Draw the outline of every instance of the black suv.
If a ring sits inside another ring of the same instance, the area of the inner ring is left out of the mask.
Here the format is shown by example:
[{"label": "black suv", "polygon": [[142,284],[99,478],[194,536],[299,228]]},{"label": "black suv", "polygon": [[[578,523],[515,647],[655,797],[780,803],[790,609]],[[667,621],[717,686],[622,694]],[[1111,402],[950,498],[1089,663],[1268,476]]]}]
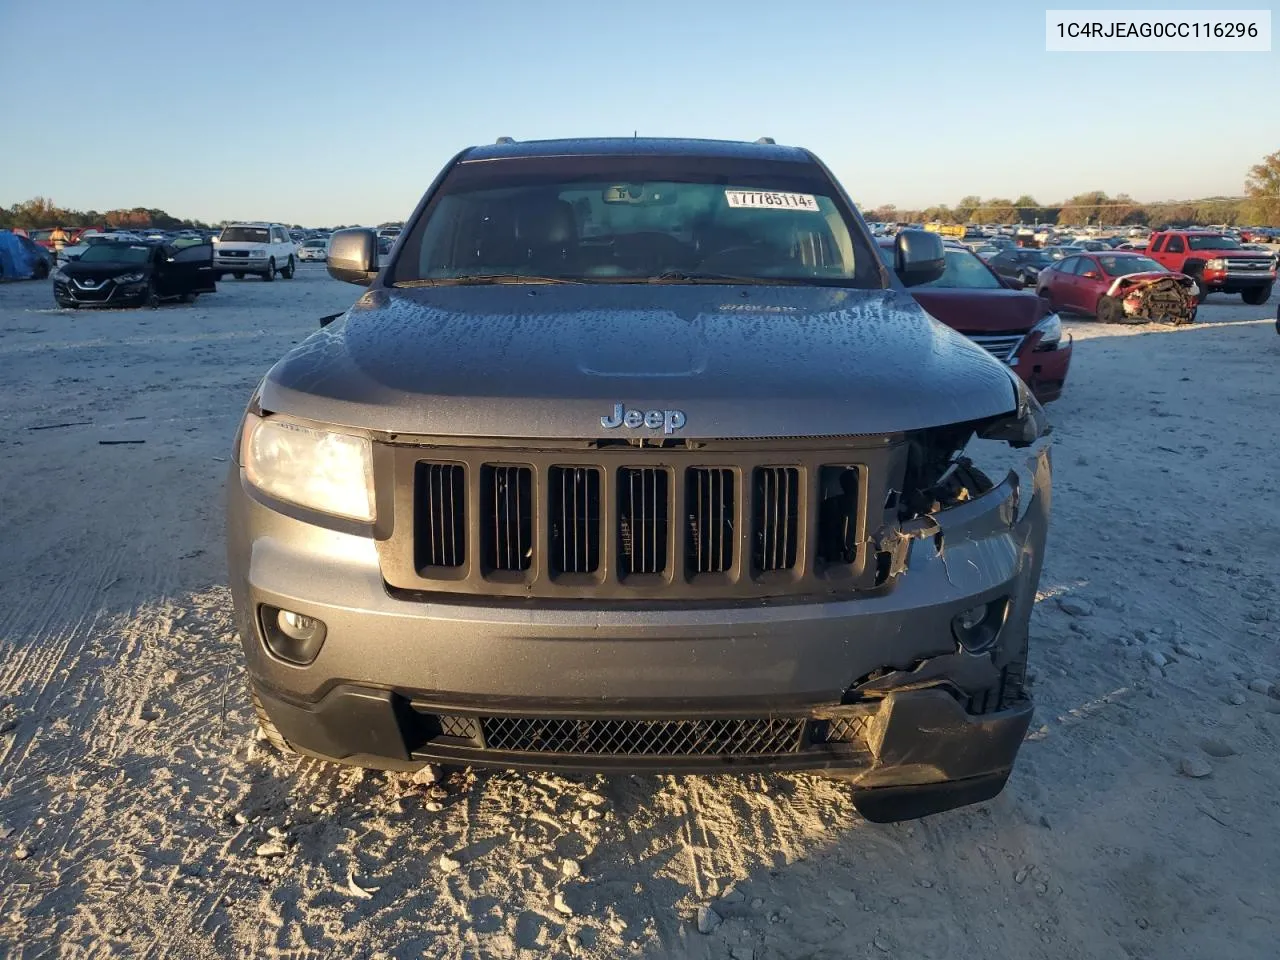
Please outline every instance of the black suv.
[{"label": "black suv", "polygon": [[253,696],[265,734],[281,749],[375,767],[412,769],[428,762],[590,770],[817,770],[849,780],[860,810],[876,821],[911,817],[991,797],[1003,787],[1032,714],[1024,688],[1028,633],[1048,523],[1050,471],[1043,411],[1014,374],[985,350],[926,315],[904,287],[942,275],[942,241],[920,230],[899,233],[887,267],[841,186],[809,151],[767,143],[621,139],[501,143],[460,152],[432,183],[385,262],[372,230],[334,233],[327,265],[333,276],[370,287],[352,307],[280,359],[254,392],[235,443],[227,509],[230,576]]},{"label": "black suv", "polygon": [[1055,263],[1053,259],[1045,250],[1030,248],[1011,248],[1003,251],[989,260],[988,265],[1003,278],[1017,281],[1024,286],[1034,287],[1042,269]]}]

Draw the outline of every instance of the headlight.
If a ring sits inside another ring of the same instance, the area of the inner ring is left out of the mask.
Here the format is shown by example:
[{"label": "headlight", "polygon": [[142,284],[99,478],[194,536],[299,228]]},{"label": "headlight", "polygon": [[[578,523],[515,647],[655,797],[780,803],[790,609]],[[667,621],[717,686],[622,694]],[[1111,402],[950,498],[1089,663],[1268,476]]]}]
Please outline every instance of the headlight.
[{"label": "headlight", "polygon": [[117,284],[124,284],[137,283],[146,279],[146,275],[142,272],[131,272],[114,278]]},{"label": "headlight", "polygon": [[249,255],[252,258],[266,258],[267,254],[267,248],[255,248],[250,250]]},{"label": "headlight", "polygon": [[1214,270],[1225,270],[1227,267],[1227,263],[1225,259],[1221,258],[1214,258],[1207,261],[1205,265],[1207,269]]},{"label": "headlight", "polygon": [[264,419],[249,414],[243,434],[241,454],[246,477],[257,488],[277,498],[322,512],[361,521],[371,521],[375,518],[371,447],[367,438],[319,430],[272,418]]},{"label": "headlight", "polygon": [[56,267],[49,276],[55,282],[67,282],[68,278],[66,274]]},{"label": "headlight", "polygon": [[1030,332],[1035,333],[1040,333],[1041,337],[1037,349],[1055,349],[1062,339],[1063,332],[1061,320],[1057,313],[1050,313],[1037,322]]},{"label": "headlight", "polygon": [[1015,393],[1015,410],[1008,415],[987,425],[978,436],[982,439],[1003,441],[1014,447],[1029,446],[1052,431],[1044,409],[1019,377],[1010,371],[1010,375]]}]

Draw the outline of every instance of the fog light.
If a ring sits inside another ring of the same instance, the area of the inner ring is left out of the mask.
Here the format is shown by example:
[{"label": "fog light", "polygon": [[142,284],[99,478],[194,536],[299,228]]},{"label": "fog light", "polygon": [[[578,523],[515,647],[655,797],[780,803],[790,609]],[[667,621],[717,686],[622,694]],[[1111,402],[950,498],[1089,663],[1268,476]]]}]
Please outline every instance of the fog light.
[{"label": "fog light", "polygon": [[313,617],[270,606],[262,606],[261,611],[261,623],[264,641],[269,651],[279,658],[294,664],[305,665],[315,660],[325,640],[326,630],[324,622]]},{"label": "fog light", "polygon": [[282,632],[292,639],[302,641],[308,640],[312,638],[323,629],[322,624],[314,618],[282,609],[277,615],[277,622]]},{"label": "fog light", "polygon": [[954,616],[951,624],[953,635],[964,651],[970,653],[981,653],[993,646],[997,640],[1004,622],[1008,603],[1005,597],[969,608]]},{"label": "fog light", "polygon": [[[958,615],[955,619],[958,626],[964,631],[971,631],[981,623],[986,616],[987,612],[987,605],[983,604],[969,609]],[[282,613],[281,617],[288,616],[287,614]]]}]

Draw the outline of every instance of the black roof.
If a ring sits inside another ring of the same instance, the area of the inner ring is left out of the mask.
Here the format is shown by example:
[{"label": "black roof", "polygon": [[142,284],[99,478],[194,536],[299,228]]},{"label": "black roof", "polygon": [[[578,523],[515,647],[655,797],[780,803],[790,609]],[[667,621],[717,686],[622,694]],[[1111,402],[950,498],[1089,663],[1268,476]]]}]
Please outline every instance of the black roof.
[{"label": "black roof", "polygon": [[499,143],[473,147],[463,155],[462,162],[525,157],[583,156],[689,156],[783,161],[811,163],[813,157],[805,150],[797,147],[723,140],[684,138],[617,138],[580,138]]}]

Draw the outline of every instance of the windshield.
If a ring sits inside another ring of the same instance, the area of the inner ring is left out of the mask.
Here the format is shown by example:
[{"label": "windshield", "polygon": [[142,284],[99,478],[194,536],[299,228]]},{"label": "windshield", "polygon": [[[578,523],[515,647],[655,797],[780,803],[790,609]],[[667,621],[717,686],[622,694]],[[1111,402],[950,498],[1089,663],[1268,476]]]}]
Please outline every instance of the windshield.
[{"label": "windshield", "polygon": [[1152,272],[1167,272],[1165,267],[1154,260],[1144,256],[1101,256],[1096,258],[1107,273],[1112,276],[1124,276],[1137,273]]},{"label": "windshield", "polygon": [[220,242],[248,242],[265,243],[269,242],[269,232],[268,228],[252,227],[228,227],[223,230],[220,236]]},{"label": "windshield", "polygon": [[148,262],[151,254],[152,247],[143,245],[133,245],[114,243],[100,243],[89,246],[79,258],[80,263],[99,262],[105,262],[135,264],[142,264]]},{"label": "windshield", "polygon": [[494,282],[532,278],[586,282],[791,282],[870,287],[882,286],[881,273],[859,236],[850,231],[829,181],[808,166],[792,163],[734,161],[694,157],[577,157],[459,165],[421,220],[414,224],[394,267],[395,284],[491,277]]},{"label": "windshield", "polygon": [[1240,243],[1234,239],[1223,235],[1203,235],[1189,234],[1187,237],[1189,249],[1196,250],[1241,249]]},{"label": "windshield", "polygon": [[967,289],[1001,289],[1002,285],[979,257],[967,251],[949,249],[944,252],[946,265],[943,275],[937,280],[918,285],[924,287]]}]

